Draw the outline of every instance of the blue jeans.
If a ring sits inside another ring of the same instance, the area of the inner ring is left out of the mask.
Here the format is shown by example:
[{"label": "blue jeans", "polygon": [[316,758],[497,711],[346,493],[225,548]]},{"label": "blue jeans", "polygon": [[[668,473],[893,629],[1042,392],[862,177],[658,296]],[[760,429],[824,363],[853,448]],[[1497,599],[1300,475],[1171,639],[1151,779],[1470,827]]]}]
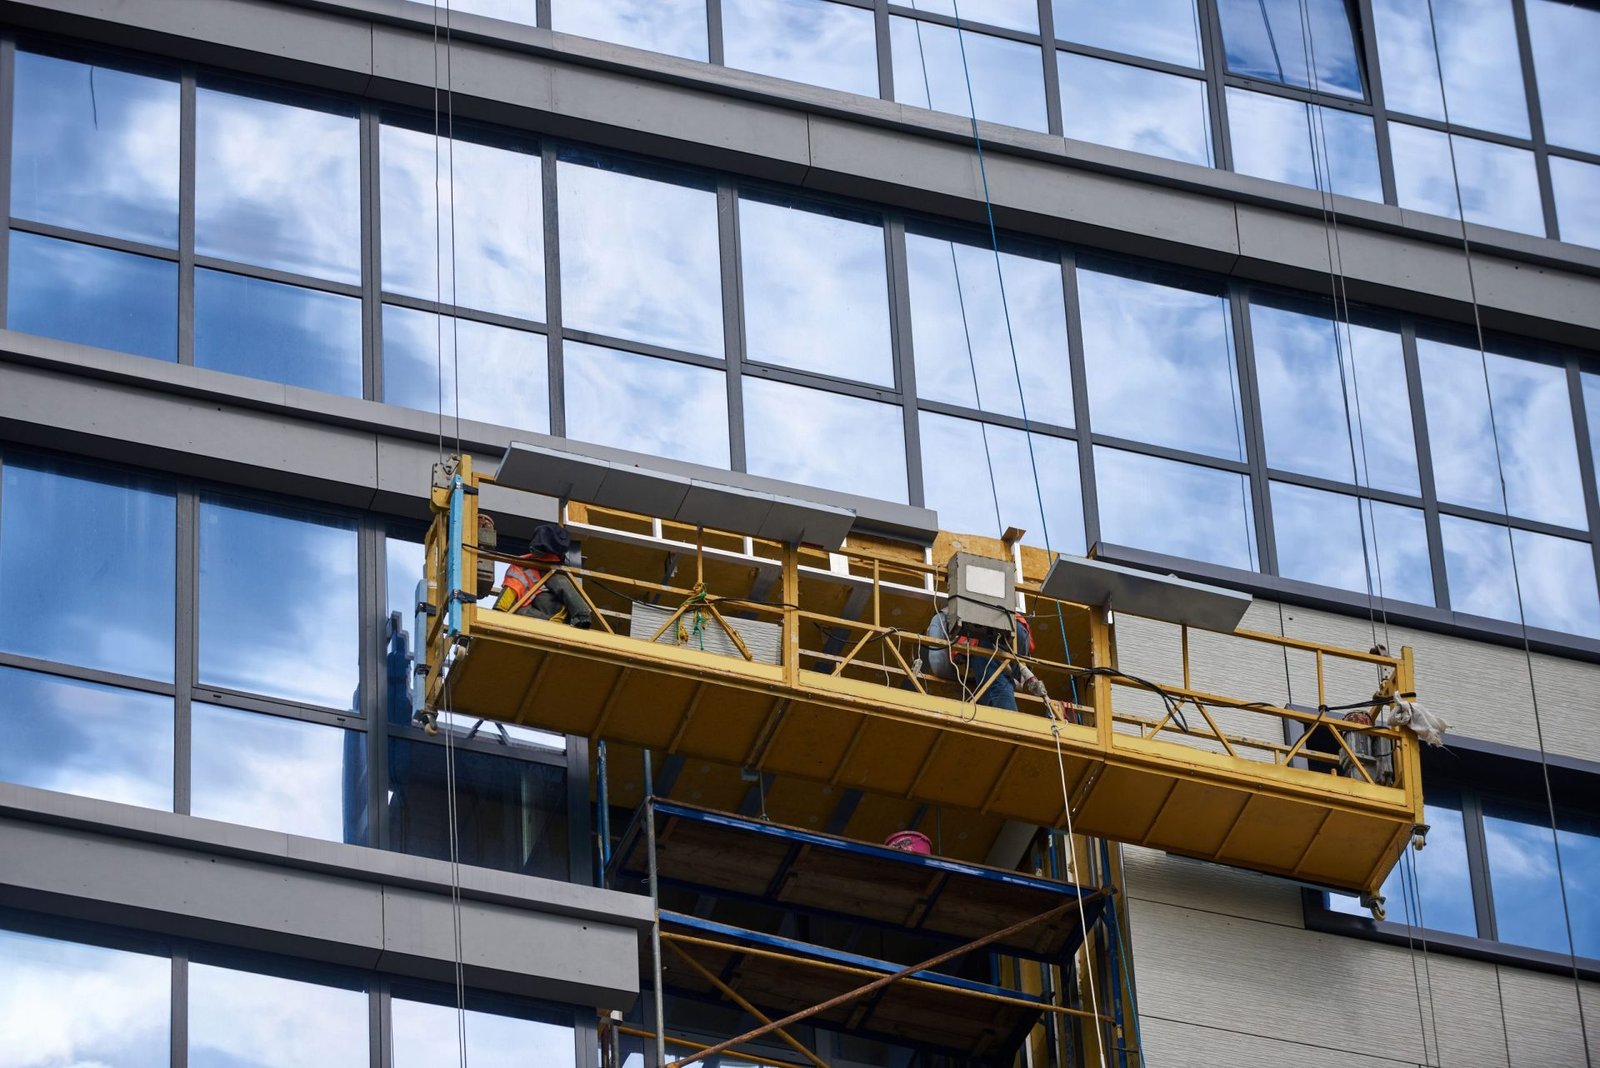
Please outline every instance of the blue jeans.
[{"label": "blue jeans", "polygon": [[980,705],[1016,711],[1018,707],[1015,696],[1015,686],[1007,667],[1006,662],[998,658],[971,657],[968,662],[972,673],[972,685],[974,689],[982,689],[992,675],[994,680],[977,700]]}]

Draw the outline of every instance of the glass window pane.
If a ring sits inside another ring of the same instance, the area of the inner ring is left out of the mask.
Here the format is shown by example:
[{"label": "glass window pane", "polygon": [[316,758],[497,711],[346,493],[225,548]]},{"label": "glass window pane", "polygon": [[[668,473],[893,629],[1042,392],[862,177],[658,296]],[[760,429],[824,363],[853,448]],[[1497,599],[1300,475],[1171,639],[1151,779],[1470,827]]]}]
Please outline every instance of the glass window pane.
[{"label": "glass window pane", "polygon": [[[975,115],[980,120],[1041,131],[1048,130],[1040,49],[1036,46],[904,17],[890,17],[895,101],[963,116]],[[969,98],[967,71],[971,82]]]},{"label": "glass window pane", "polygon": [[1527,0],[1527,16],[1545,136],[1551,144],[1600,153],[1600,114],[1592,104],[1600,95],[1600,67],[1593,61],[1600,46],[1600,9],[1563,0]]},{"label": "glass window pane", "polygon": [[188,971],[188,1064],[193,1068],[294,1068],[314,1064],[337,1068],[367,1068],[370,1059],[367,992],[191,962]]},{"label": "glass window pane", "polygon": [[[1070,427],[1074,420],[1061,266],[1058,261],[1001,253],[998,269],[993,249],[908,233],[906,243],[917,392],[923,398],[1021,417],[1025,395],[1028,420]],[[1019,394],[1018,377],[1026,394]]]},{"label": "glass window pane", "polygon": [[[1600,958],[1600,915],[1593,892],[1595,878],[1600,875],[1600,829],[1594,820],[1559,815],[1554,835],[1547,809],[1529,807],[1488,797],[1484,798],[1484,827],[1497,930],[1500,941],[1566,954],[1574,950],[1581,957]],[[1571,913],[1573,939],[1569,941],[1561,890],[1564,874],[1567,906]],[[1559,839],[1560,870],[1557,865],[1556,848]]]},{"label": "glass window pane", "polygon": [[1413,429],[1400,335],[1359,324],[1338,324],[1330,317],[1252,302],[1250,314],[1267,458],[1272,468],[1415,495],[1420,493]]},{"label": "glass window pane", "polygon": [[874,97],[879,95],[876,42],[873,12],[818,0],[722,0],[725,64],[730,67]]},{"label": "glass window pane", "polygon": [[1238,460],[1245,458],[1229,308],[1225,297],[1177,288],[1139,278],[1080,268],[1077,274],[1092,425],[1095,432]]},{"label": "glass window pane", "polygon": [[1205,166],[1213,165],[1206,89],[1204,81],[1061,51],[1058,58],[1065,137],[1092,142]]},{"label": "glass window pane", "polygon": [[[925,505],[938,511],[941,529],[998,537],[1013,526],[1026,531],[1025,544],[1081,555],[1085,548],[1076,444],[1068,440],[923,411],[919,416]],[[1041,520],[1040,497],[1046,513]]]},{"label": "glass window pane", "polygon": [[1315,69],[1317,90],[1361,99],[1365,93],[1363,73],[1346,0],[1217,0],[1230,72],[1290,85],[1312,88],[1309,72]]},{"label": "glass window pane", "polygon": [[716,356],[724,354],[716,192],[688,187],[611,170],[563,161],[559,169],[559,203],[563,316],[565,326]]},{"label": "glass window pane", "polygon": [[[1385,100],[1387,110],[1443,120],[1447,102],[1451,125],[1473,127],[1516,136],[1529,137],[1529,125],[1511,0],[1432,0],[1431,5],[1410,0],[1372,0]],[[1445,93],[1440,93],[1441,66]]]},{"label": "glass window pane", "polygon": [[[1545,229],[1533,154],[1527,150],[1455,135],[1437,131],[1393,122],[1389,123],[1399,206],[1459,219],[1456,178],[1459,173],[1460,197],[1468,221],[1544,237]],[[1450,151],[1453,142],[1456,170],[1452,172]]]},{"label": "glass window pane", "polygon": [[15,55],[15,88],[11,214],[17,217],[172,247],[178,242],[179,87],[175,78],[150,77],[96,64],[74,62],[18,50]]},{"label": "glass window pane", "polygon": [[[465,1011],[463,1024],[454,1005],[442,1005],[396,997],[392,999],[393,1068],[440,1068],[463,1060],[477,1068],[576,1068],[573,1027],[550,1019],[531,1019],[469,1009]],[[466,1054],[461,1053],[458,1025],[465,1028]]]},{"label": "glass window pane", "polygon": [[542,433],[549,433],[548,350],[545,335],[386,304],[383,311],[384,401],[437,414],[443,401],[444,414]]},{"label": "glass window pane", "polygon": [[[458,852],[461,863],[562,880],[569,878],[567,788],[565,767],[462,749],[454,751]],[[395,739],[390,742],[390,777],[389,806],[391,849],[411,855],[449,859],[446,752],[443,745]]]},{"label": "glass window pane", "polygon": [[958,17],[964,23],[981,23],[1034,33],[1038,33],[1038,11],[1034,0],[907,0],[907,6],[920,11]]},{"label": "glass window pane", "polygon": [[1227,89],[1233,169],[1239,173],[1323,191],[1379,202],[1384,201],[1373,124],[1369,116],[1231,87]]},{"label": "glass window pane", "polygon": [[1258,567],[1253,516],[1247,480],[1243,475],[1097,446],[1094,453],[1102,541],[1245,570],[1254,570]]},{"label": "glass window pane", "polygon": [[362,348],[360,299],[197,267],[195,274],[195,365],[294,386],[357,397],[362,396]]},{"label": "glass window pane", "polygon": [[21,655],[169,682],[174,678],[174,623],[176,552],[176,495],[170,484],[66,462],[14,458],[5,464],[0,487],[0,648]]},{"label": "glass window pane", "polygon": [[[1440,521],[1452,610],[1516,623],[1518,619],[1518,583],[1528,626],[1600,638],[1600,597],[1597,592],[1593,559],[1588,543],[1516,529],[1508,540],[1506,527],[1442,514]],[[1515,544],[1515,574],[1511,551]]]},{"label": "glass window pane", "polygon": [[1438,496],[1441,501],[1578,528],[1587,526],[1577,455],[1571,403],[1565,371],[1559,366],[1492,353],[1482,357],[1474,350],[1419,337],[1417,344]]},{"label": "glass window pane", "polygon": [[195,702],[192,712],[192,815],[281,832],[355,844],[367,843],[367,767],[364,734],[331,726]]},{"label": "glass window pane", "polygon": [[1600,248],[1600,166],[1552,155],[1549,159],[1560,238],[1564,241]]},{"label": "glass window pane", "polygon": [[883,226],[803,209],[742,199],[739,206],[747,358],[850,379],[892,386],[895,375],[890,342],[885,243]]},{"label": "glass window pane", "polygon": [[218,498],[201,501],[199,556],[199,680],[202,684],[252,692],[334,709],[355,709],[358,678],[357,546],[354,523],[289,508]]},{"label": "glass window pane", "polygon": [[8,329],[160,359],[176,361],[177,329],[177,263],[12,230],[10,236],[7,317]]},{"label": "glass window pane", "polygon": [[1198,68],[1203,66],[1198,15],[1195,0],[1119,0],[1114,5],[1098,0],[1053,0],[1054,33],[1059,39]]},{"label": "glass window pane", "polygon": [[1594,458],[1594,469],[1596,473],[1597,489],[1600,489],[1600,374],[1583,373],[1581,377],[1583,402],[1586,414],[1589,444]]},{"label": "glass window pane", "polygon": [[352,283],[360,282],[360,203],[358,122],[353,112],[339,113],[202,88],[197,93],[196,252],[202,254]]},{"label": "glass window pane", "polygon": [[703,61],[708,59],[708,39],[705,0],[552,0],[552,27],[558,31]]},{"label": "glass window pane", "polygon": [[451,0],[451,10],[455,13],[475,14],[524,24],[532,26],[536,24],[536,0]]},{"label": "glass window pane", "polygon": [[172,810],[174,725],[172,698],[0,666],[0,717],[4,718],[7,744],[0,748],[0,779],[18,784],[155,809]]},{"label": "glass window pane", "polygon": [[544,266],[541,161],[536,148],[497,147],[465,140],[434,139],[433,134],[384,124],[380,138],[383,289],[387,291],[534,320],[544,318]]},{"label": "glass window pane", "polygon": [[1274,481],[1271,486],[1273,524],[1279,575],[1368,595],[1422,604],[1434,603],[1433,586],[1424,516],[1420,510]]},{"label": "glass window pane", "polygon": [[87,1068],[152,1068],[170,1063],[170,1009],[172,965],[170,959],[0,930],[0,1022],[0,1035],[5,1037],[4,1055],[7,1066],[81,1066]]},{"label": "glass window pane", "polygon": [[[1429,826],[1426,850],[1406,852],[1379,891],[1386,899],[1388,922],[1474,937],[1478,934],[1466,853],[1463,819],[1458,800],[1447,803],[1425,804],[1425,820]],[[1369,915],[1354,896],[1329,894],[1329,905],[1333,910],[1354,915]],[[1414,904],[1413,894],[1420,894],[1420,904]]]},{"label": "glass window pane", "polygon": [[746,376],[743,381],[748,472],[802,484],[899,502],[908,500],[902,408],[897,406]]},{"label": "glass window pane", "polygon": [[718,467],[728,467],[729,452],[726,377],[723,371],[569,341],[564,346],[566,434],[569,438]]}]

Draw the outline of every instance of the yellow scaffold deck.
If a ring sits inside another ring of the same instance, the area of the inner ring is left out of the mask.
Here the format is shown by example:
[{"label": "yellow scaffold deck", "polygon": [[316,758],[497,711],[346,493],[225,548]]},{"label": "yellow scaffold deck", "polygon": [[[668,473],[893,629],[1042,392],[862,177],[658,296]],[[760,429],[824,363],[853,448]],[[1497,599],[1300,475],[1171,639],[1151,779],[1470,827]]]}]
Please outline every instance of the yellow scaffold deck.
[{"label": "yellow scaffold deck", "polygon": [[[1138,621],[1100,608],[1053,601],[1037,592],[1045,554],[1024,550],[1018,591],[1032,617],[1038,646],[1028,663],[1062,703],[1065,719],[1055,731],[1040,702],[1020,693],[1018,712],[979,705],[957,687],[916,670],[930,639],[921,636],[943,586],[942,562],[953,548],[1004,554],[1000,542],[944,535],[930,552],[852,537],[840,551],[827,553],[569,504],[567,528],[583,544],[584,564],[565,568],[596,612],[591,629],[502,612],[460,597],[456,639],[448,635],[449,491],[441,489],[427,550],[429,591],[426,706],[794,778],[1058,828],[1075,831],[1347,890],[1376,892],[1422,819],[1422,788],[1416,738],[1405,731],[1366,727],[1332,714],[1249,701],[1253,693],[1219,694],[1196,688],[1201,647],[1227,662],[1225,645],[1304,662],[1317,681],[1312,708],[1412,689],[1410,649],[1396,656],[1350,651],[1260,633],[1213,634],[1157,623],[1140,633],[1166,638],[1172,673],[1162,677],[1117,665],[1119,633]],[[1354,756],[1358,733],[1393,743],[1393,785],[1383,785]],[[470,576],[490,554],[464,535],[460,566]],[[478,530],[476,494],[458,495],[460,531]],[[1365,680],[1330,696],[1327,680]],[[469,485],[489,482],[464,468]]]}]

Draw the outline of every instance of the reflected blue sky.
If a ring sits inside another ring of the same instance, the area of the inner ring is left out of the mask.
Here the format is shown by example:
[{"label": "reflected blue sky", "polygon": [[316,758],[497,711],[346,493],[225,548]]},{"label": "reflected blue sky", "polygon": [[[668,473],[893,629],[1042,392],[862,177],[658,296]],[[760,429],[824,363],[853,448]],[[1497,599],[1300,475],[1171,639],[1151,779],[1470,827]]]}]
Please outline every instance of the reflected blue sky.
[{"label": "reflected blue sky", "polygon": [[19,232],[10,232],[7,321],[9,329],[170,361],[176,361],[177,329],[177,263]]},{"label": "reflected blue sky", "polygon": [[1279,575],[1358,593],[1429,605],[1435,602],[1425,521],[1421,510],[1279,482],[1271,482],[1272,520]]},{"label": "reflected blue sky", "polygon": [[188,1064],[193,1068],[299,1068],[312,1064],[334,1068],[366,1068],[369,1062],[368,996],[365,992],[191,962],[188,971]]},{"label": "reflected blue sky", "polygon": [[724,62],[728,66],[795,81],[876,97],[879,93],[874,14],[869,10],[818,0],[722,0]]},{"label": "reflected blue sky", "polygon": [[566,437],[718,467],[728,467],[729,456],[726,380],[725,372],[576,342],[565,343]]},{"label": "reflected blue sky", "polygon": [[1061,51],[1058,55],[1064,136],[1205,166],[1213,164],[1205,81]]},{"label": "reflected blue sky", "polygon": [[1552,155],[1549,159],[1560,239],[1564,241],[1600,247],[1600,166]]},{"label": "reflected blue sky", "polygon": [[565,326],[716,356],[724,354],[716,194],[711,191],[563,161],[559,167],[559,216],[563,321]]},{"label": "reflected blue sky", "polygon": [[1074,422],[1061,265],[1056,261],[1002,253],[998,269],[992,249],[906,233],[912,335],[919,397],[1021,417],[1025,396],[1028,420],[1069,426]]},{"label": "reflected blue sky", "polygon": [[1563,0],[1526,0],[1526,12],[1545,137],[1552,144],[1600,153],[1600,112],[1593,104],[1600,95],[1600,66],[1594,61],[1600,44],[1600,10]]},{"label": "reflected blue sky", "polygon": [[179,87],[175,79],[157,78],[20,51],[15,54],[15,99],[13,136],[11,215],[175,248],[178,239]]},{"label": "reflected blue sky", "polygon": [[[1553,836],[1548,810],[1485,799],[1484,828],[1499,940],[1565,954],[1572,950],[1582,957],[1600,958],[1600,910],[1594,906],[1600,899],[1600,835],[1592,820],[1558,820],[1558,830]],[[1573,938],[1569,941],[1566,920],[1570,908]],[[1563,907],[1560,877],[1564,876],[1567,907]],[[1555,855],[1559,838],[1560,870]]]},{"label": "reflected blue sky", "polygon": [[195,362],[197,366],[353,397],[362,396],[362,324],[360,299],[197,267],[195,274]]},{"label": "reflected blue sky", "polygon": [[1410,494],[1420,491],[1400,334],[1357,324],[1336,323],[1331,317],[1294,311],[1257,302],[1249,307],[1267,460],[1273,468]]},{"label": "reflected blue sky", "polygon": [[0,666],[0,716],[4,719],[7,744],[0,748],[0,780],[120,803],[171,811],[172,802],[174,735],[172,698]]},{"label": "reflected blue sky", "polygon": [[905,0],[904,6],[920,11],[958,17],[964,23],[981,23],[1034,33],[1038,33],[1038,11],[1034,0]]},{"label": "reflected blue sky", "polygon": [[[383,395],[386,402],[438,413],[442,394],[444,414],[532,431],[549,432],[548,351],[545,335],[386,304],[383,311]],[[459,409],[455,394],[459,383],[460,391]],[[460,354],[460,368],[456,367],[456,353]]]},{"label": "reflected blue sky", "polygon": [[[1447,102],[1451,124],[1525,137],[1530,133],[1511,0],[1431,0],[1431,5],[1410,0],[1372,0],[1386,108],[1392,111],[1444,120]],[[1445,97],[1439,92],[1442,67]]]},{"label": "reflected blue sky", "polygon": [[1247,570],[1257,569],[1253,514],[1245,476],[1100,446],[1094,453],[1102,541]]},{"label": "reflected blue sky", "polygon": [[351,708],[358,681],[357,547],[354,523],[292,508],[259,505],[230,498],[201,500],[199,563],[199,682],[342,710]]},{"label": "reflected blue sky", "polygon": [[77,1068],[146,1068],[169,1063],[171,961],[165,957],[141,954],[0,930],[0,1032],[5,1037],[4,1064],[18,1068],[73,1066]]},{"label": "reflected blue sky", "polygon": [[902,411],[899,406],[840,395],[748,376],[743,379],[747,469],[754,474],[899,502],[907,501],[907,479]]},{"label": "reflected blue sky", "polygon": [[[1564,368],[1489,352],[1486,357],[1471,349],[1419,337],[1417,344],[1437,491],[1440,500],[1576,528],[1587,526],[1577,455],[1572,410]],[[1500,494],[1503,470],[1505,498]]]},{"label": "reflected blue sky", "polygon": [[890,339],[885,240],[882,226],[813,211],[744,199],[738,204],[742,259],[746,358],[885,386],[894,384],[894,364]]},{"label": "reflected blue sky", "polygon": [[1125,276],[1080,268],[1077,274],[1092,425],[1095,432],[1233,459],[1244,459],[1243,435],[1228,306],[1224,298]]},{"label": "reflected blue sky", "polygon": [[[1600,638],[1600,596],[1597,592],[1593,558],[1588,543],[1515,529],[1508,540],[1505,527],[1443,514],[1440,521],[1452,610],[1518,623],[1518,583],[1528,626]],[[1516,553],[1513,570],[1512,543]]]},{"label": "reflected blue sky", "polygon": [[[902,17],[891,17],[890,24],[895,101],[968,117],[975,111],[977,119],[1040,131],[1048,130],[1040,49],[1036,46],[967,31]],[[966,65],[971,75],[971,100],[963,65],[963,39]]]},{"label": "reflected blue sky", "polygon": [[1363,78],[1348,9],[1344,0],[1217,0],[1230,71],[1292,86],[1311,87],[1311,70],[1315,68],[1315,89],[1360,99],[1364,94]]},{"label": "reflected blue sky", "polygon": [[393,1068],[439,1068],[464,1060],[477,1068],[523,1068],[534,1064],[543,1068],[575,1068],[575,1044],[572,1027],[549,1022],[519,1018],[468,1009],[464,1014],[466,1050],[463,1058],[458,1033],[458,1012],[454,1005],[439,1005],[395,997],[391,1003],[393,1046]]},{"label": "reflected blue sky", "polygon": [[196,253],[351,283],[360,282],[360,207],[358,125],[355,115],[318,110],[201,87],[197,92]]},{"label": "reflected blue sky", "polygon": [[174,639],[176,495],[171,484],[73,464],[13,457],[6,463],[0,483],[0,648],[21,655],[169,682],[174,677]]},{"label": "reflected blue sky", "polygon": [[1055,36],[1060,39],[1198,68],[1203,65],[1198,16],[1195,0],[1119,0],[1114,5],[1100,0],[1052,0]]},{"label": "reflected blue sky", "polygon": [[[999,537],[1008,526],[1025,530],[1024,543],[1079,555],[1084,552],[1084,531],[1076,443],[1040,434],[1032,434],[1032,456],[1024,432],[924,411],[919,415],[925,504],[938,511],[941,529]],[[1041,520],[1039,500],[1042,496],[1048,526]]]},{"label": "reflected blue sky", "polygon": [[702,61],[709,57],[705,0],[552,0],[552,26],[555,30]]},{"label": "reflected blue sky", "polygon": [[536,23],[536,0],[452,0],[450,10],[456,13],[475,14],[531,25]]},{"label": "reflected blue sky", "polygon": [[[1425,819],[1429,826],[1426,850],[1406,851],[1379,891],[1385,897],[1389,922],[1474,937],[1478,934],[1468,867],[1462,814],[1458,802],[1450,806],[1430,803],[1425,806]],[[1329,907],[1335,911],[1361,916],[1370,915],[1353,896],[1329,894]],[[1420,903],[1414,903],[1413,895],[1420,890]]]},{"label": "reflected blue sky", "polygon": [[1384,199],[1372,119],[1365,115],[1231,87],[1226,89],[1234,171],[1245,174],[1381,203]]},{"label": "reflected blue sky", "polygon": [[524,318],[543,320],[545,307],[541,161],[535,146],[519,151],[461,140],[441,139],[436,147],[434,134],[384,124],[380,137],[383,288],[388,291]]},{"label": "reflected blue sky", "polygon": [[[1391,121],[1389,125],[1399,206],[1459,219],[1456,180],[1459,175],[1460,197],[1468,221],[1543,237],[1545,230],[1533,154],[1527,150],[1456,135]],[[1451,141],[1454,145],[1456,173],[1451,170]]]}]

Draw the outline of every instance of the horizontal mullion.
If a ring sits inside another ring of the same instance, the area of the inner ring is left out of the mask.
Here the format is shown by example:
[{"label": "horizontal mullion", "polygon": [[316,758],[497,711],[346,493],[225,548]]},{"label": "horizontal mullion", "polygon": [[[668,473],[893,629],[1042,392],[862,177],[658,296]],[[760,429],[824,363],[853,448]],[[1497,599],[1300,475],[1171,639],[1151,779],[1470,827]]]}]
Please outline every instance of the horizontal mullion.
[{"label": "horizontal mullion", "polygon": [[563,328],[562,341],[574,341],[650,357],[715,369],[726,369],[726,361],[722,358],[677,350],[648,343],[580,330]]},{"label": "horizontal mullion", "polygon": [[360,730],[366,729],[365,717],[353,710],[337,710],[255,695],[218,687],[197,684],[190,690],[192,702],[201,703]]},{"label": "horizontal mullion", "polygon": [[995,425],[1042,435],[1076,440],[1077,434],[1073,428],[1031,419],[1025,421],[1018,416],[965,407],[944,402],[918,399],[915,404],[918,410]]},{"label": "horizontal mullion", "polygon": [[1586,542],[1591,539],[1588,531],[1515,516],[1509,516],[1504,513],[1447,503],[1441,500],[1437,506],[1441,515],[1449,515],[1532,532]]},{"label": "horizontal mullion", "polygon": [[544,333],[549,329],[543,321],[526,319],[500,313],[475,309],[383,290],[381,295],[382,303],[427,312],[529,332]]},{"label": "horizontal mullion", "polygon": [[[1034,33],[961,19],[959,24],[960,30],[1037,45],[1042,44],[1039,33]],[[888,8],[890,15],[909,18],[952,28],[957,28],[957,20],[952,16],[890,4]]]},{"label": "horizontal mullion", "polygon": [[0,665],[24,670],[169,697],[175,696],[176,688],[174,684],[55,661],[6,652],[0,652]]},{"label": "horizontal mullion", "polygon": [[1252,473],[1249,463],[1163,446],[1096,433],[1091,436],[1091,445],[1109,447],[1124,451],[1247,475]]},{"label": "horizontal mullion", "polygon": [[900,403],[900,393],[891,386],[878,386],[775,365],[751,362],[747,357],[743,364],[744,375],[870,400]]},{"label": "horizontal mullion", "polygon": [[359,298],[363,295],[360,284],[343,283],[302,275],[296,273],[207,256],[195,256],[196,267],[332,293]]},{"label": "horizontal mullion", "polygon": [[1422,497],[1358,484],[1350,483],[1269,467],[1267,473],[1269,480],[1353,496],[1376,501],[1421,509],[1423,505]]},{"label": "horizontal mullion", "polygon": [[176,248],[170,248],[19,218],[13,217],[10,221],[11,229],[93,246],[176,262],[180,255]]},{"label": "horizontal mullion", "polygon": [[1166,61],[1133,55],[1095,46],[1057,39],[1055,43],[1055,50],[1118,63],[1201,80],[1206,79],[1206,70]]},{"label": "horizontal mullion", "polygon": [[1389,110],[1386,115],[1390,121],[1432,130],[1522,149],[1532,151],[1535,145],[1532,139],[1464,126],[1458,122],[1448,124],[1441,120],[1427,117],[1409,115]]},{"label": "horizontal mullion", "polygon": [[1349,97],[1321,90],[1313,90],[1269,80],[1229,73],[1223,75],[1223,86],[1237,87],[1295,100],[1299,102],[1320,104],[1338,110],[1350,111],[1371,116],[1375,110],[1367,99]]},{"label": "horizontal mullion", "polygon": [[1551,145],[1547,149],[1548,155],[1553,158],[1565,158],[1594,165],[1600,166],[1600,152],[1592,152],[1576,149]]}]

